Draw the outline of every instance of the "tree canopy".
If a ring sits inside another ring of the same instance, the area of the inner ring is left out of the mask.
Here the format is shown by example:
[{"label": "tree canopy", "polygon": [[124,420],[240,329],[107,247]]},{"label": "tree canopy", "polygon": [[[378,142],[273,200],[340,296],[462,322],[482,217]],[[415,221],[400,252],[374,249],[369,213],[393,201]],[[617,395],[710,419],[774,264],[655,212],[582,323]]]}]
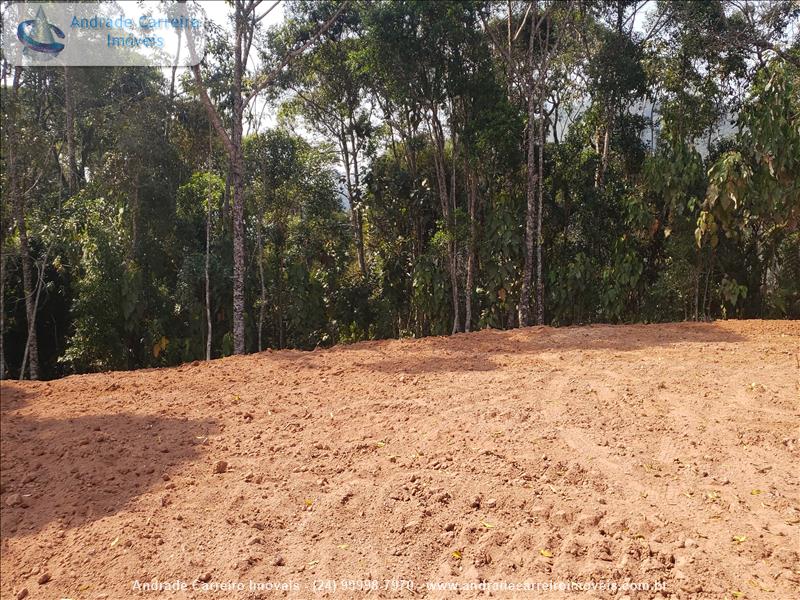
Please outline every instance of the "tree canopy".
[{"label": "tree canopy", "polygon": [[2,61],[2,285],[0,369],[3,377],[53,378],[70,373],[167,365],[271,348],[312,348],[369,339],[450,334],[490,327],[748,318],[800,318],[800,4],[787,1],[538,0],[480,1],[301,0],[282,4],[283,21],[267,28],[262,19],[272,2],[238,0],[228,3],[231,21],[208,30],[207,54],[199,66],[185,72],[149,67],[14,67]]}]

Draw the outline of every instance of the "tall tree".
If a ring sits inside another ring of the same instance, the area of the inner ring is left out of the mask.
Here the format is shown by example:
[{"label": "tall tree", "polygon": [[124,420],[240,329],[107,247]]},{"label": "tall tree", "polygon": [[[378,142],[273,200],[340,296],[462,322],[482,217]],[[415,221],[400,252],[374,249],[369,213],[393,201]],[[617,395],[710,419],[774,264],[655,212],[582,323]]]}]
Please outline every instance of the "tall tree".
[{"label": "tall tree", "polygon": [[[19,238],[19,246],[23,275],[23,288],[27,321],[27,335],[26,350],[30,379],[39,379],[39,358],[36,325],[36,294],[39,277],[34,275],[34,267],[26,221],[25,200],[19,176],[22,169],[18,163],[18,150],[19,142],[17,129],[20,121],[19,109],[19,90],[21,85],[22,67],[15,67],[8,106],[7,125],[7,165],[9,176],[8,191]],[[20,378],[25,374],[21,371]]]},{"label": "tall tree", "polygon": [[[272,8],[259,15],[257,11],[263,0],[233,0],[233,71],[230,92],[231,115],[228,128],[224,123],[221,108],[213,103],[208,93],[200,64],[195,64],[192,69],[198,93],[212,123],[226,150],[230,161],[233,198],[232,218],[233,222],[233,349],[236,354],[245,353],[245,242],[244,219],[244,158],[242,150],[244,111],[266,87],[270,85],[289,63],[308,49],[336,20],[348,3],[344,1],[339,7],[318,29],[313,35],[288,51],[271,70],[265,71],[253,77],[252,82],[245,86],[244,82],[251,56],[251,51],[259,24]],[[195,50],[190,35],[188,41],[190,49]]]},{"label": "tall tree", "polygon": [[[527,50],[524,69],[519,69],[524,75],[524,88],[527,99],[527,158],[526,181],[525,252],[519,307],[519,322],[522,327],[533,323],[531,308],[532,298],[531,289],[535,290],[535,323],[544,325],[544,271],[543,264],[544,156],[549,128],[548,120],[553,111],[545,112],[556,80],[553,63],[563,39],[567,36],[568,18],[572,10],[571,3],[549,2],[542,0],[532,0],[525,13],[529,18]],[[521,29],[527,26],[523,20]]]},{"label": "tall tree", "polygon": [[[293,101],[284,105],[284,114],[302,116],[313,129],[334,142],[339,152],[349,204],[359,269],[363,277],[367,277],[367,262],[365,254],[362,187],[366,160],[374,140],[374,128],[372,119],[376,112],[375,99],[369,91],[370,78],[362,57],[364,46],[360,12],[353,7],[343,13],[335,25],[328,30],[314,50],[298,59],[286,84],[295,94]],[[324,3],[313,4],[297,3],[292,8],[295,14],[290,16],[289,23],[307,21],[313,13],[325,9]]]}]

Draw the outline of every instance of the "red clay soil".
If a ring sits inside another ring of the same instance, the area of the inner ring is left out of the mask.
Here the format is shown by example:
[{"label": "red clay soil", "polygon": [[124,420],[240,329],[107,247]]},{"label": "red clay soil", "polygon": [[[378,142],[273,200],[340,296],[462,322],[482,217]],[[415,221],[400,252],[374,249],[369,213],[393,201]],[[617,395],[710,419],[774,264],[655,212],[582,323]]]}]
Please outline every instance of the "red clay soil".
[{"label": "red clay soil", "polygon": [[[414,340],[361,343],[315,352],[270,352],[166,369],[76,376],[50,383],[2,383],[2,598],[88,598],[455,597],[538,597],[523,586],[572,586],[577,591],[545,593],[546,597],[627,598],[799,598],[800,322],[731,321],[718,323],[526,329]],[[652,586],[645,594],[622,589],[625,582]],[[146,591],[148,585],[180,587],[185,591]]]}]

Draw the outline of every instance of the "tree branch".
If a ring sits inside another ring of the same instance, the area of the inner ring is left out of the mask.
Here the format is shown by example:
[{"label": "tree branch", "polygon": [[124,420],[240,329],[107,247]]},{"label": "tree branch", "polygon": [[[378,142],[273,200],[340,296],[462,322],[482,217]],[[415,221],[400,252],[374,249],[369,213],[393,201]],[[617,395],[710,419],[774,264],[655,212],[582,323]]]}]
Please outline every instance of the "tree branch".
[{"label": "tree branch", "polygon": [[255,22],[258,23],[265,17],[275,8],[280,4],[280,0],[275,0],[271,7],[266,10],[262,15],[256,18],[255,17]]},{"label": "tree branch", "polygon": [[340,15],[349,4],[349,0],[345,0],[341,4],[338,9],[320,28],[315,34],[300,47],[289,52],[277,67],[262,77],[257,82],[249,93],[245,98],[243,104],[246,105],[258,94],[272,82],[280,73],[293,60],[304,52],[314,43],[333,25]]},{"label": "tree branch", "polygon": [[512,65],[512,61],[510,56],[507,51],[497,38],[494,32],[490,27],[489,24],[483,14],[480,14],[480,18],[482,22],[484,27],[484,31],[488,33],[493,44],[500,53],[503,59],[508,66]]},{"label": "tree branch", "polygon": [[218,113],[211,100],[203,83],[199,63],[191,67],[201,100],[206,110],[208,117],[217,133],[221,139],[230,157],[234,157],[235,151],[230,136],[224,126]]}]

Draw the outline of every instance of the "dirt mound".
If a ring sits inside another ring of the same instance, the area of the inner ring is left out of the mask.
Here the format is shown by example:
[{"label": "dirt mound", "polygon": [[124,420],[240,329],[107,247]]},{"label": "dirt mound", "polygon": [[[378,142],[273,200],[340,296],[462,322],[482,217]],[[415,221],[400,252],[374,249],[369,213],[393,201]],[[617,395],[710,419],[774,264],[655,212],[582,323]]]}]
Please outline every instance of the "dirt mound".
[{"label": "dirt mound", "polygon": [[[696,324],[538,328],[414,340],[362,343],[316,352],[270,352],[166,369],[72,377],[49,383],[2,383],[2,597],[58,598],[208,597],[265,598],[283,594],[292,597],[411,597],[537,596],[523,586],[589,586],[582,597],[791,598],[798,591],[799,480],[799,322],[747,322]],[[645,594],[621,589],[625,582],[652,586]],[[144,591],[159,584],[163,593]]]}]

